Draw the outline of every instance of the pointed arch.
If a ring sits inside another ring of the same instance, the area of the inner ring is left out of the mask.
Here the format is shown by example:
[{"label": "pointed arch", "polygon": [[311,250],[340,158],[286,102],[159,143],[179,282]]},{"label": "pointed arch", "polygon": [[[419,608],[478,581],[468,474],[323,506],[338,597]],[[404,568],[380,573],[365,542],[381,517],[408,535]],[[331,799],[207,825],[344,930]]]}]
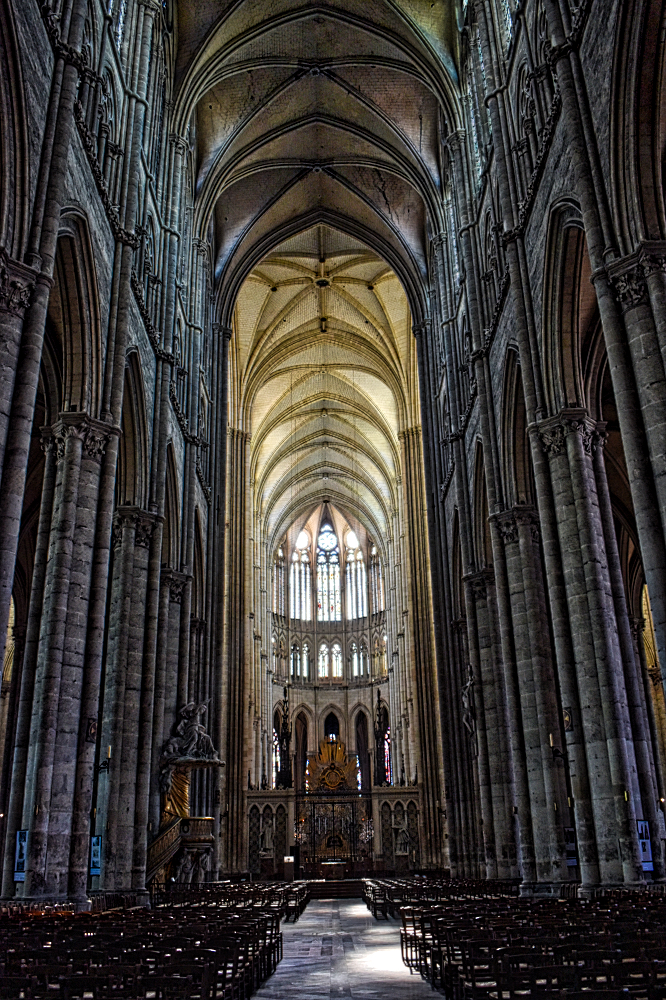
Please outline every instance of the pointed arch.
[{"label": "pointed arch", "polygon": [[100,316],[96,273],[92,248],[86,219],[79,214],[68,212],[62,215],[55,260],[54,281],[48,305],[48,321],[54,337],[59,343],[63,358],[61,410],[71,412],[85,412],[93,417],[98,418],[101,386],[101,349]]},{"label": "pointed arch", "polygon": [[490,530],[489,512],[483,446],[479,440],[476,449],[474,483],[474,536],[475,558],[477,569],[486,568],[492,566],[492,546]]},{"label": "pointed arch", "polygon": [[28,196],[29,143],[26,128],[29,118],[27,111],[20,55],[11,0],[0,0],[0,244],[14,260],[22,260],[28,234],[28,211],[30,203]]},{"label": "pointed arch", "polygon": [[179,500],[176,467],[173,445],[170,441],[167,446],[164,521],[162,548],[162,565],[176,570],[179,565],[180,542],[179,535],[180,523]]},{"label": "pointed arch", "polygon": [[137,350],[133,350],[128,354],[125,370],[125,386],[123,400],[116,492],[118,504],[145,508],[147,501],[148,473],[147,467],[148,455],[146,410],[140,361]]},{"label": "pointed arch", "polygon": [[504,490],[508,505],[534,504],[535,499],[530,448],[527,430],[527,418],[519,354],[516,348],[511,347],[507,352],[504,371],[503,408],[501,436],[503,467]]}]

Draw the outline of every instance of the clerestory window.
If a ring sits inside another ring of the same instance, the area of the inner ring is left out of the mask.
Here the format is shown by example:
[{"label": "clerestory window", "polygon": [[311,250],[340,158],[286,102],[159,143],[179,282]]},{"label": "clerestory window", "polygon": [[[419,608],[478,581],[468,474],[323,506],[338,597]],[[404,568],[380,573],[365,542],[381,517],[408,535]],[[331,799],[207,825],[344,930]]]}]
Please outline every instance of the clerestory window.
[{"label": "clerestory window", "polygon": [[322,527],[318,538],[316,559],[317,563],[317,617],[319,621],[341,621],[341,591],[340,568],[340,554],[338,540],[330,524],[325,523]]},{"label": "clerestory window", "polygon": [[301,531],[296,541],[296,545],[291,557],[289,581],[290,618],[298,620],[311,620],[312,595],[312,574],[310,556],[310,537],[306,531]]},{"label": "clerestory window", "polygon": [[367,603],[367,582],[366,567],[362,552],[356,534],[350,530],[345,536],[346,550],[346,595],[347,619],[365,618],[368,612]]}]

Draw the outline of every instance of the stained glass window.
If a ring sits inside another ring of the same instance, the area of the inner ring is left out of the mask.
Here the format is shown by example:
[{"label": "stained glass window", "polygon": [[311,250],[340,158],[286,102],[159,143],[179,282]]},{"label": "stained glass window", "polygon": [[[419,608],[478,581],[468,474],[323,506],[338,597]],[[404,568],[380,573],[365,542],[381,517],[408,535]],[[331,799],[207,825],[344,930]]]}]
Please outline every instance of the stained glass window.
[{"label": "stained glass window", "polygon": [[337,537],[329,524],[324,524],[321,529],[317,546],[317,616],[319,621],[341,621],[341,613],[340,553]]},{"label": "stained glass window", "polygon": [[297,539],[295,548],[292,554],[290,566],[289,588],[290,594],[290,618],[298,620],[311,620],[311,583],[310,538],[306,531],[301,531]]},{"label": "stained glass window", "polygon": [[372,545],[370,549],[370,581],[372,604],[372,612],[375,613],[385,610],[385,602],[384,583],[381,563],[378,551],[376,546]]},{"label": "stained glass window", "polygon": [[343,665],[342,650],[339,642],[334,642],[331,649],[332,657],[332,676],[339,679],[343,677]]},{"label": "stained glass window", "polygon": [[348,531],[346,537],[346,596],[347,618],[352,619],[367,617],[367,582],[365,562],[356,536],[353,531]]},{"label": "stained glass window", "polygon": [[327,643],[322,643],[319,648],[318,665],[318,674],[319,678],[327,678],[329,675],[329,649]]}]

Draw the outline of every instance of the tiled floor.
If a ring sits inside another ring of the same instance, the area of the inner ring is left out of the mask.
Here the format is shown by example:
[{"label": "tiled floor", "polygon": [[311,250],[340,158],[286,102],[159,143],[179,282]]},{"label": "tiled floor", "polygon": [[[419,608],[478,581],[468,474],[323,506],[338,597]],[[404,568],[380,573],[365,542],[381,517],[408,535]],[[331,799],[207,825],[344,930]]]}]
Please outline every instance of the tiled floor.
[{"label": "tiled floor", "polygon": [[276,972],[254,996],[265,1000],[328,1000],[332,998],[376,998],[380,1000],[416,1000],[434,997],[429,984],[409,972],[400,959],[399,923],[391,919],[375,921],[361,900],[341,900],[337,901],[312,901],[296,924],[283,924],[284,956]]}]

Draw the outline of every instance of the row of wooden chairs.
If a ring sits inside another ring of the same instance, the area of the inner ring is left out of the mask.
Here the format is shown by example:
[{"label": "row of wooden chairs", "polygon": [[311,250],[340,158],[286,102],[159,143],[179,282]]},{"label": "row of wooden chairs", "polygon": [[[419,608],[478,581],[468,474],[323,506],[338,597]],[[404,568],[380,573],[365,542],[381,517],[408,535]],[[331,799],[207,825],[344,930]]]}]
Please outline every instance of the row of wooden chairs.
[{"label": "row of wooden chairs", "polygon": [[[568,997],[580,994],[586,1000],[626,997],[630,1000],[666,1000],[666,901],[662,895],[624,892],[596,900],[524,898],[497,893],[497,885],[476,894],[469,882],[456,884],[451,879],[449,896],[441,895],[437,902],[423,902],[423,896],[439,894],[437,879],[424,894],[420,880],[417,902],[400,908],[402,957],[409,970],[418,973],[452,1000],[526,1000],[559,994]],[[395,880],[372,880],[365,890],[367,907],[388,918],[390,903],[397,899]],[[410,894],[409,879],[399,887],[403,899]],[[387,908],[382,913],[382,898]]]},{"label": "row of wooden chairs", "polygon": [[279,926],[287,911],[283,905],[289,886],[277,883],[272,891],[263,887],[261,897],[247,892],[240,901],[234,892],[235,906],[220,889],[215,893],[188,893],[188,897],[148,910],[141,908],[86,914],[55,912],[0,915],[0,998],[15,1000],[131,1000],[246,1000],[274,971],[282,957],[282,934]]}]

